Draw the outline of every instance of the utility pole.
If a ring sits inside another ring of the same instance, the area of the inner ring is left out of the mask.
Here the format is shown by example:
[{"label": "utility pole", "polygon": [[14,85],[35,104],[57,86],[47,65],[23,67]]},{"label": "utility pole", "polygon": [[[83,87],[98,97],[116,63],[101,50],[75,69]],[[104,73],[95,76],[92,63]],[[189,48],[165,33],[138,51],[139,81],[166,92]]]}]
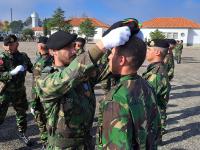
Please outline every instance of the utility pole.
[{"label": "utility pole", "polygon": [[13,21],[12,14],[12,8],[10,8],[11,21],[12,22]]}]

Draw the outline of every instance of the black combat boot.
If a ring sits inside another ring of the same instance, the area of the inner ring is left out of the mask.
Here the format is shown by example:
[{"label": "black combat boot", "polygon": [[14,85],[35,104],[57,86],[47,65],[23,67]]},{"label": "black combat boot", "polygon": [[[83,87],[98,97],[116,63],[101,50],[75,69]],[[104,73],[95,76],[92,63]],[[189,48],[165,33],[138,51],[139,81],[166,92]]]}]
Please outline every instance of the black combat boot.
[{"label": "black combat boot", "polygon": [[18,136],[20,140],[28,146],[32,146],[32,142],[31,141],[25,134],[26,133],[20,132],[18,132],[17,136]]}]

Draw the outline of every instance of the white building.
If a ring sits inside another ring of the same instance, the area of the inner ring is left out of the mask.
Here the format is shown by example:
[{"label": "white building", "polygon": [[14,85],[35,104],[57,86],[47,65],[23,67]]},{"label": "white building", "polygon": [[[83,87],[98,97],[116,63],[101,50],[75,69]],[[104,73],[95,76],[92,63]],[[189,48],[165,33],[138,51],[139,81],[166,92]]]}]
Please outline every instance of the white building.
[{"label": "white building", "polygon": [[150,32],[154,32],[157,29],[165,34],[166,37],[170,39],[181,40],[183,40],[183,43],[187,45],[200,45],[200,24],[194,22],[188,19],[184,18],[154,18],[154,19],[147,21],[143,22],[142,27],[142,31],[146,40],[149,40],[150,38]]},{"label": "white building", "polygon": [[[95,33],[94,37],[90,37],[91,40],[95,41],[101,38],[104,32],[105,31],[110,27],[106,24],[100,21],[95,18],[72,18],[68,20],[65,21],[71,24],[72,26],[72,31],[70,32],[74,33],[79,34],[79,28],[80,24],[86,20],[87,19],[89,19],[96,28],[96,30],[95,28],[96,34]],[[42,36],[43,34],[43,27],[32,27],[33,31],[35,32],[35,36]],[[52,34],[56,32],[56,30],[52,30],[51,33]],[[77,36],[85,37],[85,35],[79,35]]]},{"label": "white building", "polygon": [[[96,33],[93,38],[92,36],[91,39],[95,41],[101,38],[103,34],[109,27],[110,26],[100,21],[95,18],[72,18],[66,21],[68,22],[73,26],[72,30],[72,34],[73,33],[79,34],[79,28],[80,24],[86,20],[87,19],[89,19],[96,28],[96,30],[95,28]],[[84,35],[78,35],[84,37],[86,36]]]},{"label": "white building", "polygon": [[34,36],[38,37],[43,36],[44,36],[43,29],[43,27],[33,27],[32,29],[34,32]]}]

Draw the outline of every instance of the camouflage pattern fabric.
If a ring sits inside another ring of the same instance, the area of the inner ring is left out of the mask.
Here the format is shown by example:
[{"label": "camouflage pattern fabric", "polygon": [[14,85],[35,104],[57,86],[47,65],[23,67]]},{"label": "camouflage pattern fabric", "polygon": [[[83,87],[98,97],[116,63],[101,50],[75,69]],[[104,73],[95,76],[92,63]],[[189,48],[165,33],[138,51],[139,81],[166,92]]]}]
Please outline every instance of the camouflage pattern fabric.
[{"label": "camouflage pattern fabric", "polygon": [[[108,69],[108,57],[110,53],[110,51],[107,51],[107,53],[105,53],[99,61],[98,64],[99,69],[102,70],[106,68],[107,67]],[[101,87],[105,92],[106,94],[111,88],[111,76],[107,77],[106,79],[101,82]]]},{"label": "camouflage pattern fabric", "polygon": [[[101,88],[104,90],[105,94],[109,92],[112,86],[116,85],[118,80],[118,78],[110,73],[107,72],[106,74],[108,75],[100,82],[101,84]],[[112,51],[107,51],[101,58],[98,63],[98,68],[99,72],[108,71],[109,66],[108,65],[108,60],[109,62],[108,58],[111,52]]]},{"label": "camouflage pattern fabric", "polygon": [[40,58],[38,58],[34,65],[33,73],[33,77],[32,94],[32,101],[30,103],[30,107],[33,109],[34,113],[34,117],[37,124],[39,128],[41,141],[44,143],[48,142],[47,141],[47,137],[46,122],[46,117],[44,111],[44,109],[42,103],[41,103],[39,98],[36,94],[35,90],[35,86],[36,80],[40,77],[43,70],[43,68],[45,73],[45,69],[44,68],[51,65],[53,61],[53,59],[50,55],[46,54],[47,55],[40,55]]},{"label": "camouflage pattern fabric", "polygon": [[101,149],[111,150],[116,149],[116,150],[121,149],[149,149],[153,148],[157,141],[159,131],[160,121],[160,116],[159,111],[157,107],[155,99],[155,95],[152,89],[146,81],[137,75],[128,75],[120,78],[119,83],[106,95],[106,99],[102,101],[100,106],[99,123],[99,141],[98,148]]},{"label": "camouflage pattern fabric", "polygon": [[1,91],[0,96],[0,124],[2,124],[5,118],[9,105],[10,102],[14,108],[16,112],[16,120],[19,132],[25,132],[27,127],[26,114],[26,110],[28,109],[28,105],[26,97],[26,90],[24,85],[25,79],[26,71],[19,73],[15,76],[11,76],[9,72],[17,66],[19,65],[23,65],[27,71],[32,72],[32,68],[33,66],[29,58],[26,54],[26,53],[21,52],[17,52],[13,54],[11,54],[7,52],[4,52],[0,53],[0,81],[4,83],[5,87],[3,91]]},{"label": "camouflage pattern fabric", "polygon": [[169,81],[171,81],[173,79],[174,75],[174,67],[175,69],[174,58],[172,51],[171,53],[168,53],[165,57],[164,62],[166,66],[168,77],[169,77]]},{"label": "camouflage pattern fabric", "polygon": [[77,56],[85,52],[85,50],[81,48],[79,49],[78,49],[76,54]]},{"label": "camouflage pattern fabric", "polygon": [[178,64],[181,63],[181,58],[183,46],[183,44],[177,44],[174,50],[175,52],[175,59],[176,59]]},{"label": "camouflage pattern fabric", "polygon": [[161,128],[164,130],[166,126],[166,120],[167,116],[166,114],[167,104],[169,100],[169,95],[171,87],[170,83],[169,82],[168,77],[165,66],[163,62],[156,62],[151,64],[147,67],[147,71],[142,74],[143,78],[147,80],[154,89],[156,94],[157,99],[157,103],[161,113]]},{"label": "camouflage pattern fabric", "polygon": [[94,149],[90,147],[92,147],[90,131],[91,130],[95,112],[96,102],[92,84],[90,82],[87,75],[93,69],[94,65],[89,54],[85,52],[72,61],[69,66],[65,67],[52,67],[52,73],[48,74],[42,74],[42,77],[36,81],[36,91],[42,102],[44,106],[46,116],[47,116],[48,143],[48,149],[66,149],[70,148],[75,149],[78,147],[88,146],[86,149]]}]

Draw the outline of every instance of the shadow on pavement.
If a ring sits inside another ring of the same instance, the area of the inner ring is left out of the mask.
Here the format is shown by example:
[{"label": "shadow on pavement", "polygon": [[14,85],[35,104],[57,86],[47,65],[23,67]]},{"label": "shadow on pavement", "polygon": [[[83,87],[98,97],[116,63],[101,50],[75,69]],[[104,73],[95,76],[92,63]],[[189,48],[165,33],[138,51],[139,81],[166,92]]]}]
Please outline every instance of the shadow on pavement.
[{"label": "shadow on pavement", "polygon": [[200,96],[200,92],[198,91],[184,91],[186,92],[176,93],[170,93],[171,95],[170,96],[170,100],[175,100],[173,99],[177,100],[178,98],[182,98],[191,97]]},{"label": "shadow on pavement", "polygon": [[[0,124],[0,142],[5,142],[14,140],[19,139],[17,135],[17,129],[15,115],[10,116],[6,117],[4,122],[1,126]],[[34,142],[34,148],[42,147],[41,146],[41,144],[37,143],[41,140],[40,139],[36,137],[37,138],[32,138],[30,137],[35,136],[39,134],[39,131],[37,125],[33,124],[33,125],[28,125],[26,133],[26,134],[31,140],[32,141]],[[27,114],[27,120],[28,124],[29,124],[29,122],[33,121],[33,118],[31,114]],[[24,147],[20,148],[20,150],[24,150],[28,148],[27,147]]]},{"label": "shadow on pavement", "polygon": [[192,116],[199,115],[200,113],[200,106],[195,106],[197,107],[193,107],[182,110],[171,112],[167,113],[167,115],[174,114],[179,114],[181,115],[171,118],[167,119],[167,124],[173,124],[178,123],[178,120],[181,120]]},{"label": "shadow on pavement", "polygon": [[172,90],[185,89],[198,88],[200,87],[200,84],[195,84],[197,85],[188,85],[174,86],[173,84],[172,89]]},{"label": "shadow on pavement", "polygon": [[195,59],[193,58],[195,57],[184,57],[180,58],[182,59],[182,61],[183,64],[190,63],[200,63],[200,61]]},{"label": "shadow on pavement", "polygon": [[167,107],[177,107],[179,105],[169,104],[168,103]]},{"label": "shadow on pavement", "polygon": [[198,122],[194,123],[188,124],[184,126],[178,127],[168,130],[168,134],[170,132],[181,131],[185,132],[181,135],[170,139],[171,140],[163,141],[163,145],[167,145],[167,144],[179,142],[185,140],[189,138],[200,134],[200,129],[199,131],[200,126],[200,122]]}]

